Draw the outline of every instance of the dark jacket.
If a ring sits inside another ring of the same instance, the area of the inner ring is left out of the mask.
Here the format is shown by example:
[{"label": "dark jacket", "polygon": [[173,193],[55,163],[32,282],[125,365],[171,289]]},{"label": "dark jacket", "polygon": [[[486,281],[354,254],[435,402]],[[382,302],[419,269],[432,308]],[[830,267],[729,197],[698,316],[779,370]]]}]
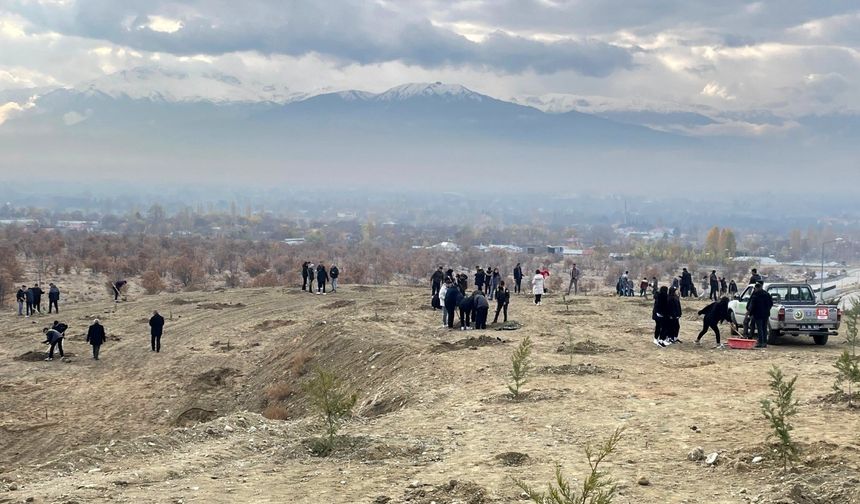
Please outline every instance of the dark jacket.
[{"label": "dark jacket", "polygon": [[755,320],[767,320],[770,316],[771,309],[773,306],[773,301],[769,293],[763,289],[758,291],[753,292],[748,305],[748,310],[751,316]]},{"label": "dark jacket", "polygon": [[461,293],[465,295],[465,293],[468,288],[468,277],[465,275],[460,275],[458,278],[457,283],[459,290],[460,288]]},{"label": "dark jacket", "polygon": [[494,287],[495,288],[497,288],[501,281],[501,275],[498,273],[494,272],[491,277],[490,280],[490,285]]},{"label": "dark jacket", "polygon": [[701,315],[705,316],[704,320],[705,324],[709,326],[714,324],[718,324],[729,320],[728,309],[728,299],[724,298],[717,302],[708,305],[697,313]]},{"label": "dark jacket", "polygon": [[64,334],[68,328],[67,324],[66,324],[58,322],[52,326],[52,329],[56,330],[62,334]]},{"label": "dark jacket", "polygon": [[333,266],[330,271],[329,274],[329,275],[331,279],[335,279],[338,278],[339,274],[339,269],[335,266]]},{"label": "dark jacket", "polygon": [[496,301],[501,305],[505,305],[509,304],[510,296],[510,291],[506,288],[502,289],[498,289],[495,294]]},{"label": "dark jacket", "polygon": [[682,273],[681,277],[680,286],[683,287],[691,287],[694,285],[691,273],[688,271],[686,271]]},{"label": "dark jacket", "polygon": [[308,264],[306,261],[302,266],[302,276],[303,278],[307,278],[309,274],[308,265]]},{"label": "dark jacket", "polygon": [[719,286],[719,280],[716,274],[712,273],[709,277],[709,279],[710,285],[713,290],[716,290]]},{"label": "dark jacket", "polygon": [[659,291],[655,299],[652,311],[652,320],[665,320],[669,315],[669,306],[668,295]]},{"label": "dark jacket", "polygon": [[444,274],[441,270],[436,270],[431,276],[431,282],[434,284],[441,284],[444,278]]},{"label": "dark jacket", "polygon": [[41,297],[44,292],[43,290],[38,287],[31,288],[34,303],[39,303],[41,299]]},{"label": "dark jacket", "polygon": [[444,300],[444,304],[447,308],[456,307],[459,305],[460,298],[462,297],[462,294],[458,288],[452,286],[447,289],[446,294]]},{"label": "dark jacket", "polygon": [[755,284],[763,281],[763,280],[762,276],[758,273],[756,273],[751,275],[749,282],[750,285]]},{"label": "dark jacket", "polygon": [[16,301],[19,302],[25,302],[27,299],[27,294],[25,290],[21,289],[19,289],[16,294]]},{"label": "dark jacket", "polygon": [[459,300],[458,305],[460,309],[470,313],[474,308],[474,295],[469,296],[464,296]]},{"label": "dark jacket", "polygon": [[489,309],[489,303],[486,297],[482,293],[478,292],[478,293],[474,295],[474,306],[475,310],[484,308],[485,309]]},{"label": "dark jacket", "polygon": [[64,338],[63,334],[58,331],[54,329],[50,329],[46,334],[46,343],[50,343],[53,344],[63,339]]},{"label": "dark jacket", "polygon": [[516,267],[515,267],[513,272],[513,276],[515,280],[521,280],[523,277],[522,267],[518,266]]},{"label": "dark jacket", "polygon": [[483,270],[479,270],[474,274],[475,284],[476,286],[480,287],[484,285],[486,279],[486,275],[484,271]]},{"label": "dark jacket", "polygon": [[738,292],[738,288],[737,285],[733,279],[729,284],[728,291],[733,294]]},{"label": "dark jacket", "polygon": [[326,282],[329,278],[326,270],[324,266],[320,265],[319,265],[316,270],[317,281],[320,282]]},{"label": "dark jacket", "polygon": [[673,319],[679,319],[682,315],[682,308],[680,300],[677,296],[668,296],[668,307],[669,317]]},{"label": "dark jacket", "polygon": [[161,336],[163,332],[163,327],[165,322],[163,317],[159,314],[157,314],[152,316],[149,321],[149,324],[151,328],[151,336]]},{"label": "dark jacket", "polygon": [[104,327],[100,324],[92,324],[88,329],[86,341],[93,346],[98,346],[102,344],[106,341],[106,337]]},{"label": "dark jacket", "polygon": [[448,269],[445,273],[444,277],[446,281],[450,281],[452,284],[456,284],[456,280],[454,276],[454,273],[452,269]]},{"label": "dark jacket", "polygon": [[49,301],[59,301],[60,295],[60,291],[56,286],[49,288],[49,292],[48,295]]}]

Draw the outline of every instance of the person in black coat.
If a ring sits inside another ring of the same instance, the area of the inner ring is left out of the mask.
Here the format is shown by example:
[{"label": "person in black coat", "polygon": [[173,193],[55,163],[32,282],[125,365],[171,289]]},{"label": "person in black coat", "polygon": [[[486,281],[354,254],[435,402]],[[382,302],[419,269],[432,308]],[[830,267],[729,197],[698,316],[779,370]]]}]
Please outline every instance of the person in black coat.
[{"label": "person in black coat", "polygon": [[31,287],[26,289],[25,293],[26,307],[26,317],[28,317],[35,314],[34,305],[34,297],[33,288]]},{"label": "person in black coat", "polygon": [[679,339],[680,327],[680,320],[682,316],[682,308],[678,290],[670,289],[668,294],[669,316],[666,339],[669,344],[682,343]]},{"label": "person in black coat", "polygon": [[86,338],[86,342],[92,346],[93,360],[99,360],[99,353],[101,345],[106,342],[106,334],[104,328],[98,319],[95,319],[90,327],[89,326]]},{"label": "person in black coat", "polygon": [[498,322],[500,312],[504,311],[504,322],[507,322],[508,314],[508,307],[510,299],[510,291],[506,288],[504,280],[499,285],[499,287],[496,291],[495,298],[497,302],[497,307],[493,323],[494,324]]},{"label": "person in black coat", "polygon": [[523,277],[523,273],[522,268],[520,263],[517,263],[513,271],[513,277],[515,282],[514,289],[514,293],[521,293],[521,285]]},{"label": "person in black coat", "polygon": [[18,305],[18,316],[24,316],[24,308],[26,304],[27,306],[27,315],[29,315],[29,306],[27,305],[27,290],[26,286],[22,286],[16,293],[16,301]]},{"label": "person in black coat", "polygon": [[42,342],[50,345],[48,357],[44,360],[49,361],[53,360],[54,350],[57,349],[61,358],[64,357],[64,352],[62,343],[64,338],[64,334],[56,329],[50,328],[44,328],[43,332],[46,336],[46,341]]},{"label": "person in black coat", "polygon": [[716,273],[716,270],[713,270],[709,276],[709,299],[714,301],[718,301],[719,297],[719,279]]},{"label": "person in black coat", "polygon": [[113,283],[113,289],[115,298],[115,302],[118,303],[119,299],[123,289],[128,282],[124,280],[119,280]]},{"label": "person in black coat", "polygon": [[329,276],[331,280],[331,292],[336,294],[338,285],[338,279],[340,271],[336,264],[333,264],[329,271]]},{"label": "person in black coat", "polygon": [[317,286],[317,294],[326,295],[326,285],[329,277],[325,267],[321,262],[316,268]]},{"label": "person in black coat", "polygon": [[31,288],[32,294],[32,299],[33,311],[41,314],[41,298],[44,292],[39,286],[38,282],[34,287]]},{"label": "person in black coat", "polygon": [[658,346],[665,347],[664,338],[664,326],[667,325],[669,312],[668,289],[665,285],[659,289],[655,298],[652,310],[652,318],[655,322],[655,326],[653,343]]},{"label": "person in black coat", "polygon": [[152,316],[149,321],[149,324],[151,328],[151,351],[160,352],[161,345],[160,342],[165,322],[164,318],[156,311],[154,311]]},{"label": "person in black coat", "polygon": [[755,325],[758,339],[755,348],[764,348],[767,346],[769,325],[768,322],[773,304],[773,300],[770,294],[764,290],[762,285],[759,281],[756,285],[750,299],[747,309],[751,318]]},{"label": "person in black coat", "polygon": [[444,304],[444,308],[447,312],[447,323],[449,329],[453,329],[455,311],[458,307],[462,296],[460,289],[455,287],[453,283],[445,282],[449,284],[445,295]]},{"label": "person in black coat", "polygon": [[52,307],[54,310],[54,312],[59,313],[58,303],[60,296],[60,290],[55,284],[51,283],[49,285],[48,297],[49,301],[49,309],[48,313],[51,314],[52,312]]},{"label": "person in black coat", "polygon": [[307,290],[308,286],[309,273],[308,266],[309,263],[306,260],[302,265],[302,277],[303,281],[302,290],[305,291]]},{"label": "person in black coat", "polygon": [[473,301],[474,313],[475,329],[486,329],[486,324],[489,308],[489,303],[484,293],[480,291],[476,291]]},{"label": "person in black coat", "polygon": [[700,345],[701,338],[707,333],[709,329],[713,330],[716,336],[716,346],[713,348],[722,348],[725,346],[721,343],[718,325],[725,321],[729,321],[728,308],[729,299],[723,296],[719,301],[710,304],[698,312],[699,315],[704,315],[703,327],[696,340],[696,345]]},{"label": "person in black coat", "polygon": [[476,288],[483,291],[486,278],[486,274],[481,267],[476,267],[476,272],[474,276],[474,280]]},{"label": "person in black coat", "polygon": [[437,270],[431,275],[431,297],[438,295],[441,288],[441,285],[445,277],[442,266],[439,266]]},{"label": "person in black coat", "polygon": [[464,273],[457,275],[457,284],[460,291],[464,297],[468,288],[468,275]]},{"label": "person in black coat", "polygon": [[474,309],[474,294],[469,296],[463,296],[458,302],[461,330],[467,330],[471,325],[471,316]]},{"label": "person in black coat", "polygon": [[688,268],[683,268],[680,281],[680,292],[681,296],[687,298],[690,294],[694,287],[691,273],[686,269]]}]

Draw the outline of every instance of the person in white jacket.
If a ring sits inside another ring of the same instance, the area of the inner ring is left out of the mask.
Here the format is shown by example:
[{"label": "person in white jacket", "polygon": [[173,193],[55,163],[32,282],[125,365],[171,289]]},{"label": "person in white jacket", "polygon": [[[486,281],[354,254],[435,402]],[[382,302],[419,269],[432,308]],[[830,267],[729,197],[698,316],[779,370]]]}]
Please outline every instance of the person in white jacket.
[{"label": "person in white jacket", "polygon": [[448,318],[448,311],[444,306],[444,302],[447,291],[451,284],[447,282],[441,284],[438,294],[438,298],[441,302],[442,306],[442,327],[447,327],[448,323],[447,316]]},{"label": "person in white jacket", "polygon": [[534,297],[535,295],[534,302],[535,305],[541,305],[541,298],[544,292],[544,285],[545,279],[540,270],[536,270],[535,274],[532,280],[533,291]]}]

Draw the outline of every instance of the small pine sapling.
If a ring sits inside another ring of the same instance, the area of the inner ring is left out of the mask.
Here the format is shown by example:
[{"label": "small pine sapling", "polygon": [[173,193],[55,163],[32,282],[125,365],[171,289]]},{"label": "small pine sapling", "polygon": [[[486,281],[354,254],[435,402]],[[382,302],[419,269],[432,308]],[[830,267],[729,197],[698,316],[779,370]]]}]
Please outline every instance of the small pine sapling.
[{"label": "small pine sapling", "polygon": [[853,407],[853,400],[857,390],[860,386],[860,359],[857,355],[858,333],[858,318],[860,318],[860,303],[844,313],[844,318],[847,329],[846,343],[849,345],[849,349],[844,350],[837,361],[834,366],[837,370],[837,376],[836,381],[833,386],[834,391],[843,397],[847,397],[849,407]]},{"label": "small pine sapling", "polygon": [[601,465],[608,456],[614,453],[623,433],[623,428],[619,428],[596,449],[590,445],[586,446],[585,452],[590,468],[590,472],[584,480],[580,489],[575,490],[570,481],[563,476],[560,466],[556,466],[555,481],[555,487],[550,483],[546,492],[541,492],[534,489],[521,480],[514,479],[514,483],[525,493],[530,500],[537,504],[611,504],[617,493],[617,485],[608,473],[601,469]]},{"label": "small pine sapling", "polygon": [[775,364],[769,372],[771,379],[770,387],[775,396],[773,401],[766,399],[761,399],[761,406],[764,417],[769,421],[772,431],[767,438],[768,442],[774,438],[779,442],[775,449],[779,459],[782,463],[784,471],[799,458],[799,449],[792,439],[790,433],[794,429],[789,420],[797,414],[798,401],[794,399],[795,384],[797,375],[787,382],[781,370]]},{"label": "small pine sapling", "polygon": [[357,400],[357,395],[344,380],[333,372],[317,367],[314,377],[304,386],[304,390],[309,398],[312,408],[320,414],[325,424],[325,436],[315,451],[322,455],[326,455],[334,449],[337,433],[341,425],[350,415]]},{"label": "small pine sapling", "polygon": [[532,343],[529,336],[526,336],[514,352],[511,358],[512,366],[510,376],[513,383],[507,386],[514,400],[520,399],[521,395],[520,389],[527,381],[527,376],[531,368],[531,362],[530,357],[532,349]]}]

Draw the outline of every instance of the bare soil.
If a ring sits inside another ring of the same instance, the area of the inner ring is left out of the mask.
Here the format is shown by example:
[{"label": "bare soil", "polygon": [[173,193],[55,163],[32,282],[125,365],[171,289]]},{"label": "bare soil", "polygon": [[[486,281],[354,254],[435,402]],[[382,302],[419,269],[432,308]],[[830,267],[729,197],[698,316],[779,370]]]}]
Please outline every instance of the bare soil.
[{"label": "bare soil", "polygon": [[[570,305],[574,316],[559,313],[555,295],[538,307],[525,295],[512,297],[510,313],[522,327],[516,331],[450,331],[440,327],[440,312],[420,308],[430,303],[426,288],[343,286],[336,295],[314,296],[293,288],[254,289],[145,296],[133,285],[126,302],[117,305],[103,293],[98,279],[80,276],[81,295],[74,294],[75,274],[63,279],[70,301],[61,304],[60,320],[69,324],[66,362],[19,357],[44,354],[42,327],[49,318],[21,319],[6,311],[0,325],[0,502],[83,503],[113,502],[146,503],[508,503],[523,502],[512,477],[542,488],[552,479],[556,463],[578,483],[587,469],[583,448],[624,426],[623,440],[605,468],[619,481],[619,503],[860,504],[860,445],[857,410],[828,398],[835,375],[833,364],[844,347],[838,336],[822,347],[800,337],[762,351],[712,350],[712,334],[701,348],[692,344],[701,322],[683,319],[680,344],[662,350],[651,343],[650,306],[635,299],[589,296]],[[353,419],[343,428],[343,444],[329,457],[313,456],[305,442],[321,434],[321,422],[309,409],[302,387],[315,365],[335,369],[360,393]],[[785,474],[773,456],[758,401],[769,396],[767,370],[774,364],[798,378],[796,394],[801,403],[792,434],[802,447],[801,461]],[[511,353],[527,334],[534,341],[533,370],[521,401],[510,400],[507,389]],[[82,334],[97,315],[110,335],[96,362]],[[161,353],[150,352],[147,317],[156,309],[167,317]],[[695,447],[719,455],[715,466],[686,459]],[[706,303],[684,300],[685,316],[694,314]],[[284,421],[263,418],[263,411],[283,411]],[[636,484],[643,475],[651,485]]]}]

